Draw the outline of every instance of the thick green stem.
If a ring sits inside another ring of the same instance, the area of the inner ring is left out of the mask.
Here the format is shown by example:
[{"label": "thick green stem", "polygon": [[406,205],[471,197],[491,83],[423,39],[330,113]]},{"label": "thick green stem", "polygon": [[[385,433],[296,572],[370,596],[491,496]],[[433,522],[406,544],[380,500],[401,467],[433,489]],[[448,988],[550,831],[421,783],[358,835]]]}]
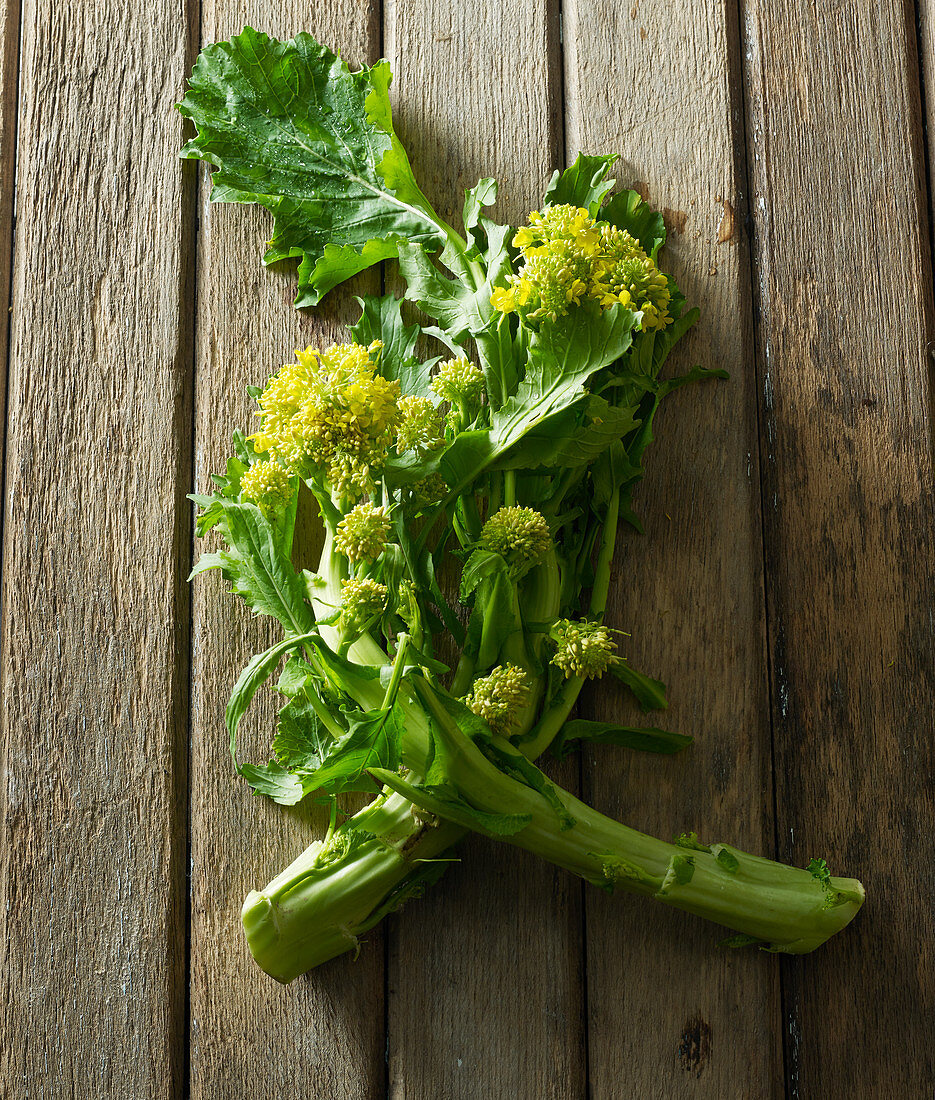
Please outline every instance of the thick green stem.
[{"label": "thick green stem", "polygon": [[261,892],[251,891],[244,903],[241,916],[249,948],[260,967],[280,982],[288,982],[315,966],[349,950],[358,950],[358,938],[408,897],[415,896],[438,874],[437,858],[463,834],[462,828],[446,823],[431,829],[414,821],[411,802],[399,796],[381,798],[358,817],[378,836],[356,843],[353,832],[339,829],[329,843],[315,842]]},{"label": "thick green stem", "polygon": [[[650,837],[604,816],[565,791],[551,784],[552,802],[532,786],[513,778],[490,762],[477,747],[451,723],[439,723],[445,743],[449,782],[458,790],[463,805],[489,814],[526,816],[529,823],[513,835],[496,837],[528,850],[608,890],[619,888],[650,897],[721,924],[774,950],[794,954],[810,952],[848,924],[864,902],[864,889],[857,879],[832,878],[824,883],[808,871],[744,853],[724,844],[680,846]],[[374,769],[374,776],[432,814],[442,809],[432,791],[420,789],[397,776]],[[519,754],[505,741],[496,744],[500,754]],[[478,832],[486,831],[469,814],[464,821]],[[555,796],[565,812],[556,812]]]}]

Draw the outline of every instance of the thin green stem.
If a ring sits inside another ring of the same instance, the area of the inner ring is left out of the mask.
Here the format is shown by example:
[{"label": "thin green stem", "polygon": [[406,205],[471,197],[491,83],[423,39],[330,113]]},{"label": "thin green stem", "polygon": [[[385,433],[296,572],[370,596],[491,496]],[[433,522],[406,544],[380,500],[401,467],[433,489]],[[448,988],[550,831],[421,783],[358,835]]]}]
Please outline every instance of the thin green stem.
[{"label": "thin green stem", "polygon": [[614,492],[608,505],[607,513],[602,532],[602,538],[590,601],[590,614],[596,618],[602,618],[605,610],[609,589],[612,562],[615,546],[619,514],[620,496],[619,492]]},{"label": "thin green stem", "polygon": [[405,659],[410,643],[410,636],[406,633],[401,633],[397,639],[397,646],[390,679],[387,685],[381,709],[386,712],[391,708],[396,697],[405,669]]}]

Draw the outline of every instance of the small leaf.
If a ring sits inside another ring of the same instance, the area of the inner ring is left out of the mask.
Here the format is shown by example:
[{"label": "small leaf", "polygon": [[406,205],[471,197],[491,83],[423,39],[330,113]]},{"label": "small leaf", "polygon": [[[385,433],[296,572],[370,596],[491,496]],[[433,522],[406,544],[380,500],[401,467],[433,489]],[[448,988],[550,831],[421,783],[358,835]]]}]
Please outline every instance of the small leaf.
[{"label": "small leaf", "polygon": [[666,241],[666,231],[663,216],[651,208],[635,190],[624,190],[614,195],[600,212],[599,218],[627,232],[638,241],[645,252],[655,260],[659,249]]},{"label": "small leaf", "polygon": [[660,681],[654,679],[634,669],[625,661],[612,663],[608,670],[628,687],[644,712],[659,709],[666,709],[668,705],[665,694],[665,685]]},{"label": "small leaf", "polygon": [[299,777],[272,760],[269,764],[260,766],[251,764],[240,765],[240,771],[255,794],[264,795],[280,805],[290,806],[298,803],[307,793]]},{"label": "small leaf", "polygon": [[721,868],[731,874],[735,874],[739,871],[740,862],[737,857],[726,845],[712,845],[711,850],[715,855],[716,861]]},{"label": "small leaf", "polygon": [[671,754],[682,750],[692,743],[693,739],[689,736],[651,727],[633,727],[588,720],[573,720],[565,724],[551,747],[551,753],[559,759],[563,759],[580,748],[583,743],[621,746],[639,751],[663,754]]},{"label": "small leaf", "polygon": [[545,200],[548,205],[568,204],[587,209],[593,218],[596,214],[603,199],[614,186],[614,179],[607,179],[611,168],[617,159],[618,155],[592,156],[579,153],[573,165],[561,172],[555,171],[545,192]]}]

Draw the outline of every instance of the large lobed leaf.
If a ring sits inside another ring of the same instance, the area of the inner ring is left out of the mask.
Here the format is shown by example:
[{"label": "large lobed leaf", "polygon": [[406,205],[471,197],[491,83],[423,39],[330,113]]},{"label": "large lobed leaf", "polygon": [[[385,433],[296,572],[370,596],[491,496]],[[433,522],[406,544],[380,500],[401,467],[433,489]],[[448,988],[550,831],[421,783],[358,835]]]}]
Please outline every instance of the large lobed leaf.
[{"label": "large lobed leaf", "polygon": [[211,200],[261,204],[274,215],[274,230],[263,263],[292,258],[300,259],[297,306],[315,305],[329,289],[360,271],[396,255],[400,239],[436,248],[444,243],[447,234],[414,180],[408,158],[393,130],[388,93],[391,74],[386,60],[352,73],[341,58],[304,33],[284,43],[248,27],[229,41],[208,46],[198,57],[180,112],[193,121],[199,133],[182,150],[181,156],[203,160],[215,166]]}]

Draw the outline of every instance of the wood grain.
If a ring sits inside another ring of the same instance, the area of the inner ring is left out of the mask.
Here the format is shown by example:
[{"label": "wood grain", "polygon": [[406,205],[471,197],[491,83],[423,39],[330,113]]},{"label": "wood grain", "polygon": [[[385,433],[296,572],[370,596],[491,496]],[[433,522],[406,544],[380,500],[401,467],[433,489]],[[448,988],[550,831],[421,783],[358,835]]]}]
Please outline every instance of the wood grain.
[{"label": "wood grain", "polygon": [[931,712],[935,692],[933,478],[931,451],[931,272],[925,211],[918,72],[911,7],[896,3],[847,3],[830,19],[811,5],[794,1],[785,5],[750,3],[744,30],[749,89],[748,133],[757,241],[757,356],[763,428],[764,506],[780,857],[802,864],[821,854],[835,870],[862,878],[869,900],[854,925],[815,955],[787,962],[784,982],[789,1090],[794,1097],[928,1096],[935,1072],[930,1023],[935,1016],[935,923],[930,839],[935,802]]},{"label": "wood grain", "polygon": [[[18,57],[20,10],[19,0],[6,0],[0,8],[0,302],[9,308],[15,184],[15,143],[17,124],[18,88]],[[0,311],[0,368],[3,372],[2,398],[0,402],[0,423],[5,427],[6,378],[9,326],[7,317]],[[2,453],[2,434],[0,434],[0,453]]]},{"label": "wood grain", "polygon": [[[771,853],[769,716],[765,663],[755,381],[753,372],[748,249],[742,223],[746,206],[736,29],[731,4],[691,3],[674,25],[670,7],[656,0],[624,4],[565,2],[566,153],[620,151],[617,175],[665,213],[669,237],[662,259],[703,319],[668,368],[674,374],[695,364],[728,368],[732,379],[680,391],[665,403],[656,421],[654,444],[646,454],[647,476],[635,499],[646,535],[623,531],[607,621],[633,635],[622,648],[635,666],[665,680],[671,707],[664,715],[643,716],[611,682],[602,682],[582,705],[591,716],[664,726],[696,737],[695,745],[676,758],[643,757],[625,750],[595,749],[584,756],[584,794],[601,810],[660,836],[696,829],[705,841],[722,840],[765,855]],[[768,956],[718,951],[719,929],[681,914],[591,890],[586,893],[590,1075],[592,1097],[766,1097],[782,1094],[777,963]]]},{"label": "wood grain", "polygon": [[[291,1095],[363,1100],[384,1095],[385,1057],[383,932],[370,933],[357,960],[348,954],[283,988],[260,971],[251,958],[240,927],[239,912],[246,891],[263,886],[324,831],[324,822],[306,812],[287,810],[254,796],[232,770],[222,716],[231,687],[248,658],[275,640],[269,625],[252,618],[214,573],[195,583],[192,745],[192,820],[191,1096],[203,1100],[237,1100],[285,1090]],[[254,406],[245,393],[247,383],[262,384],[297,348],[344,339],[337,323],[358,316],[348,291],[334,292],[315,312],[297,312],[291,305],[296,283],[294,264],[275,270],[261,268],[260,257],[272,223],[264,210],[209,204],[203,180],[198,261],[196,440],[196,485],[203,491],[212,472],[224,468],[234,427],[252,428]],[[283,39],[304,30],[344,53],[352,65],[375,60],[379,53],[379,26],[373,5],[343,0],[311,9],[303,3],[208,1],[202,11],[202,37],[205,44],[237,34],[246,23]],[[267,760],[275,724],[273,697],[264,691],[244,723],[244,759]],[[357,293],[379,291],[379,276],[371,273],[356,285]]]},{"label": "wood grain", "polygon": [[[388,979],[390,1094],[395,1100],[443,1097],[447,1100],[485,1096],[535,1100],[583,1096],[585,1088],[580,892],[577,882],[523,853],[473,839],[460,848],[462,859],[430,894],[392,919]],[[458,225],[464,189],[493,174],[501,184],[495,218],[516,222],[538,204],[558,157],[560,140],[557,6],[538,0],[485,5],[397,0],[384,5],[385,52],[394,66],[394,116],[422,186],[442,214]],[[575,771],[567,767],[558,779],[575,785]]]},{"label": "wood grain", "polygon": [[184,890],[188,601],[183,579],[190,527],[184,495],[190,461],[191,271],[190,209],[175,156],[182,127],[171,106],[190,61],[189,13],[180,1],[110,9],[82,0],[44,5],[27,0],[22,11],[22,90],[18,135],[18,208],[13,295],[4,544],[2,693],[3,781],[1,1082],[4,1097],[180,1095],[184,1054]]}]

